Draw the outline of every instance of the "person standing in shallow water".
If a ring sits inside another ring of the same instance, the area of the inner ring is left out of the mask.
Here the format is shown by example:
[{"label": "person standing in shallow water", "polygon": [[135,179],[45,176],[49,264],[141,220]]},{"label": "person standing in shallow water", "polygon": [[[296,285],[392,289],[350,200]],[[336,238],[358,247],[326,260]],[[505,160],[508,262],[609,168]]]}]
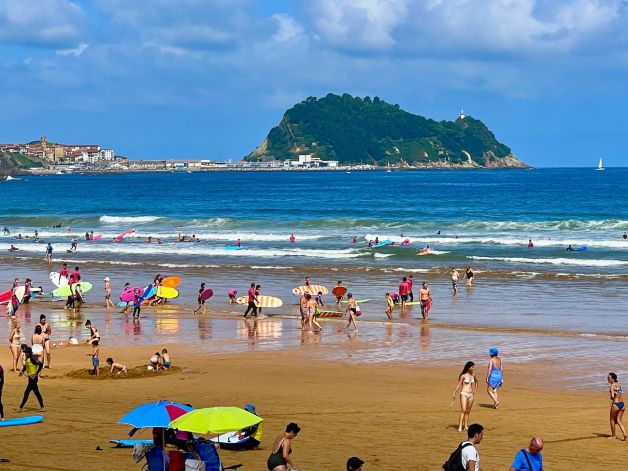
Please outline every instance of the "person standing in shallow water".
[{"label": "person standing in shallow water", "polygon": [[610,421],[611,435],[609,438],[613,439],[616,438],[616,427],[618,425],[623,435],[623,440],[626,441],[626,432],[622,422],[623,415],[625,410],[625,405],[623,399],[623,391],[621,386],[618,382],[617,375],[612,372],[607,375],[607,380],[610,385],[609,388],[609,393],[611,401],[610,410]]},{"label": "person standing in shallow water", "polygon": [[460,389],[460,411],[458,431],[468,430],[470,413],[474,402],[474,395],[477,390],[478,384],[474,372],[474,363],[468,360],[459,376],[458,382],[452,396],[452,405],[455,398],[456,394]]}]

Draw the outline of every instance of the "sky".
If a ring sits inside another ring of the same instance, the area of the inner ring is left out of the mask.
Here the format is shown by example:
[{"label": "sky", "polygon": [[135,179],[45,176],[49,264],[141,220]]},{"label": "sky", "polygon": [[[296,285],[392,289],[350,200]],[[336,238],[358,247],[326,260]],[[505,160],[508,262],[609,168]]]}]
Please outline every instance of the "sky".
[{"label": "sky", "polygon": [[628,166],[628,0],[91,0],[0,0],[0,143],[26,142],[46,135],[51,142],[97,144],[134,159],[195,158],[236,161],[253,150],[291,106],[311,96],[320,97],[332,93],[379,97],[408,111],[438,120],[454,119],[461,111],[483,121],[522,160],[537,167],[593,166],[602,155],[606,166]]}]

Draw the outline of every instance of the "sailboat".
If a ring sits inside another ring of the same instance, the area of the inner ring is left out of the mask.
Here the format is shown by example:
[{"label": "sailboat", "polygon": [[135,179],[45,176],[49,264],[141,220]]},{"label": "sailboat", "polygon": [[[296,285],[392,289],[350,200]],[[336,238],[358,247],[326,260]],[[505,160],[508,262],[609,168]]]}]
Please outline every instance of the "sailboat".
[{"label": "sailboat", "polygon": [[597,168],[594,170],[598,171],[602,171],[606,169],[603,166],[603,159],[601,158],[600,157],[599,162]]}]

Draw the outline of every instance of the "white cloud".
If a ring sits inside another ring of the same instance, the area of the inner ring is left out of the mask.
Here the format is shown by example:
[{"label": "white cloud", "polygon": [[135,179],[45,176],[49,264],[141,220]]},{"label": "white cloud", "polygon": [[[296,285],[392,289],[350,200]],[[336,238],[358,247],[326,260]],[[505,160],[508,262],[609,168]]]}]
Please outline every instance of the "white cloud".
[{"label": "white cloud", "polygon": [[55,48],[59,46],[68,45],[75,41],[80,35],[84,21],[84,13],[78,4],[68,0],[0,0],[0,41],[10,44],[25,45],[31,45]]},{"label": "white cloud", "polygon": [[277,31],[273,34],[273,39],[280,42],[284,42],[293,40],[302,35],[304,31],[302,26],[294,18],[289,15],[281,13],[272,15],[272,17],[277,23]]},{"label": "white cloud", "polygon": [[56,53],[59,56],[68,56],[79,57],[89,46],[89,44],[85,43],[81,43],[75,48],[71,48],[67,49],[57,50]]}]

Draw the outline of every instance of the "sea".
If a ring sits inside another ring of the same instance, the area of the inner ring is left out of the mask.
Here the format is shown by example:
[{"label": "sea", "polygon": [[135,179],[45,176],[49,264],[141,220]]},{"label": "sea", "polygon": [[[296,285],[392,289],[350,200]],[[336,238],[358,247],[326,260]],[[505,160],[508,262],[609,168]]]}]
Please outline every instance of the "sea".
[{"label": "sea", "polygon": [[[301,343],[296,297],[290,292],[309,275],[311,283],[333,288],[339,279],[363,302],[361,323],[374,327],[359,330],[365,346],[383,345],[362,357],[421,361],[420,353],[442,359],[471,334],[479,354],[506,334],[524,361],[531,361],[530,351],[546,351],[548,358],[559,350],[576,356],[575,345],[597,354],[615,355],[628,347],[628,241],[622,237],[628,230],[628,169],[557,168],[532,170],[256,172],[89,174],[25,176],[0,183],[0,226],[11,231],[0,239],[0,284],[9,288],[14,276],[29,276],[48,293],[53,289],[44,259],[47,242],[52,244],[56,271],[61,261],[80,266],[84,277],[96,285],[89,297],[101,305],[103,276],[110,276],[116,294],[127,280],[138,287],[149,283],[156,273],[181,276],[181,297],[145,323],[145,332],[162,333],[171,342],[202,334],[196,318],[191,316],[200,282],[206,282],[216,293],[207,306],[216,312],[212,335],[223,340],[220,348],[239,349],[230,339],[250,338],[246,327],[229,328],[229,317],[240,317],[236,308],[226,303],[226,290],[234,288],[244,295],[251,280],[262,285],[263,293],[283,299],[283,307],[268,314],[268,342],[258,340],[256,348],[278,348]],[[428,322],[435,338],[450,339],[431,342],[428,351],[405,348],[404,338],[421,337],[426,327],[415,307],[397,315],[392,328],[407,330],[392,352],[384,314],[384,292],[395,292],[402,277],[413,275],[416,292],[420,283],[428,281],[435,303]],[[463,273],[466,266],[474,267],[475,283],[470,287],[461,282],[455,296],[451,288],[450,271],[455,267]],[[123,326],[127,319],[111,319],[111,333],[124,332],[141,343],[146,338]],[[60,323],[63,334],[81,333],[79,323]],[[62,316],[61,305],[44,297],[46,308]],[[367,243],[374,240],[395,242],[391,247],[369,248]],[[344,327],[330,331],[328,338],[344,339]],[[199,242],[175,242],[178,235],[198,238]],[[129,230],[135,231],[116,244],[112,239]],[[73,237],[79,241],[76,252],[68,253]],[[91,232],[102,239],[88,242],[84,234]],[[227,251],[239,238],[243,249]],[[417,256],[429,244],[431,254]],[[186,317],[172,306],[185,307]],[[93,318],[102,315],[94,306]],[[568,245],[582,250],[567,251]]]}]

